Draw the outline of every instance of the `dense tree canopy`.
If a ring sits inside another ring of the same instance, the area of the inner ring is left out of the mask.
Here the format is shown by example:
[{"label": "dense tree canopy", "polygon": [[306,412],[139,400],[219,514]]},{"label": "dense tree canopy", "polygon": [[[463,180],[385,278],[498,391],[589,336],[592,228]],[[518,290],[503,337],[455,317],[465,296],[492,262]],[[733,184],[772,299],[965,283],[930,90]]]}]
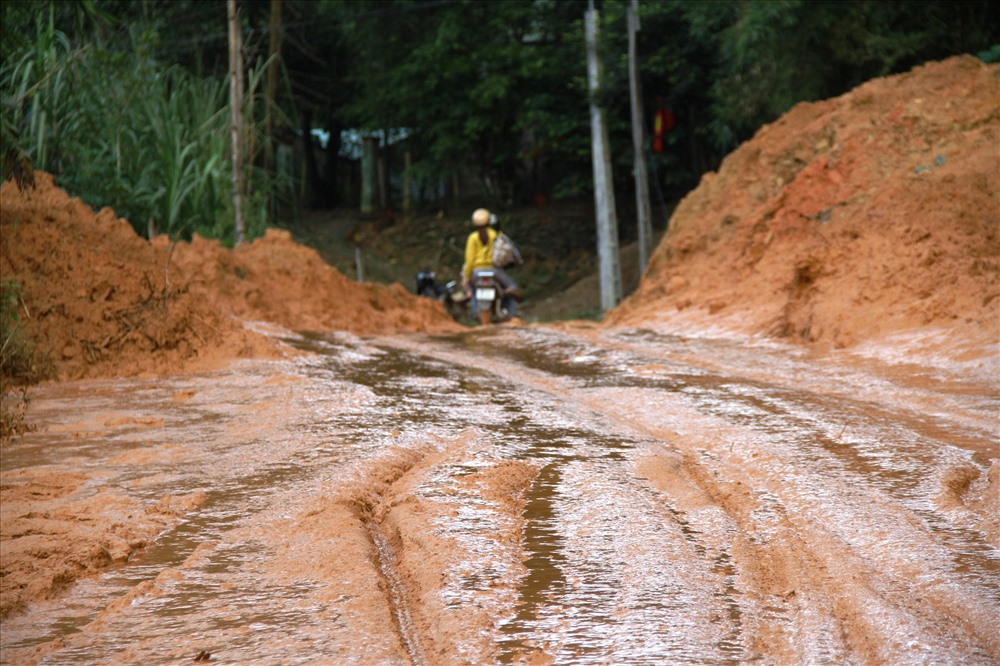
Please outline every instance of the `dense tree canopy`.
[{"label": "dense tree canopy", "polygon": [[[323,206],[357,202],[351,147],[340,142],[365,135],[380,137],[390,177],[400,173],[402,150],[413,156],[410,173],[429,204],[457,182],[500,205],[586,194],[591,184],[583,22],[586,0],[239,0],[249,85],[243,105],[250,129],[248,174],[254,232],[294,205]],[[2,4],[2,86],[4,151],[18,145],[37,166],[54,172],[62,185],[94,205],[110,204],[144,231],[148,222],[173,234],[205,233],[225,237],[229,222],[226,2],[187,0],[16,0]],[[1000,33],[989,1],[640,0],[639,62],[649,124],[657,108],[669,109],[677,124],[664,138],[664,152],[651,153],[656,193],[667,201],[685,193],[729,151],[798,102],[836,96],[870,78],[906,70],[922,62],[961,53],[996,59]],[[628,0],[599,1],[606,77],[599,99],[610,121],[616,178],[626,187],[631,170],[625,13]],[[281,111],[275,132],[265,132],[262,76],[269,57],[269,26],[280,3],[281,79],[275,100]],[[389,201],[398,200],[399,180],[390,179]],[[261,157],[273,148],[280,159],[271,164]]]}]

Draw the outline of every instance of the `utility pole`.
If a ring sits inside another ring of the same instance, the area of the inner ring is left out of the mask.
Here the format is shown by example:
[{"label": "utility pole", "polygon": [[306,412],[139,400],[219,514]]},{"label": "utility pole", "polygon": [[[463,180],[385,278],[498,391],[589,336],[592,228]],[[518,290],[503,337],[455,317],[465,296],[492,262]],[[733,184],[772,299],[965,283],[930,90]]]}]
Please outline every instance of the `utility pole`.
[{"label": "utility pole", "polygon": [[242,142],[243,138],[242,125],[243,78],[241,34],[237,11],[236,0],[227,0],[229,31],[230,88],[231,125],[232,141],[233,198],[235,222],[235,245],[240,245],[244,239],[243,194]]},{"label": "utility pole", "polygon": [[633,143],[639,254],[639,274],[643,272],[651,254],[652,242],[651,208],[644,145],[645,144],[643,110],[637,53],[637,32],[641,29],[638,8],[638,0],[632,0],[627,9],[629,45],[629,69],[631,104],[631,118]]},{"label": "utility pole", "polygon": [[594,190],[597,231],[599,272],[602,311],[608,311],[621,301],[622,293],[617,220],[607,125],[597,100],[601,85],[601,65],[598,48],[598,13],[594,7],[595,3],[591,0],[585,17],[588,77],[592,139],[592,157],[594,176]]}]

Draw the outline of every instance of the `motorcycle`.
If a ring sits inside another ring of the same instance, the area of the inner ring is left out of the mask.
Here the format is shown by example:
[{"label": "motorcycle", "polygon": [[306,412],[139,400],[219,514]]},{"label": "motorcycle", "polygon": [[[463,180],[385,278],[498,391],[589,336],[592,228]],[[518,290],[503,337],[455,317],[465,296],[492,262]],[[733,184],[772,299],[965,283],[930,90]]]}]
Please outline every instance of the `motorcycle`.
[{"label": "motorcycle", "polygon": [[479,322],[484,325],[506,321],[510,318],[510,312],[505,303],[507,295],[493,270],[483,269],[476,271],[473,277],[472,285],[477,307]]},{"label": "motorcycle", "polygon": [[438,281],[434,272],[425,268],[416,275],[416,293],[420,296],[441,301],[449,315],[457,321],[467,318],[471,300],[459,280],[453,280],[442,286]]},{"label": "motorcycle", "polygon": [[416,291],[417,295],[435,300],[441,299],[445,293],[445,287],[439,284],[436,278],[436,274],[428,268],[423,268],[416,276]]}]

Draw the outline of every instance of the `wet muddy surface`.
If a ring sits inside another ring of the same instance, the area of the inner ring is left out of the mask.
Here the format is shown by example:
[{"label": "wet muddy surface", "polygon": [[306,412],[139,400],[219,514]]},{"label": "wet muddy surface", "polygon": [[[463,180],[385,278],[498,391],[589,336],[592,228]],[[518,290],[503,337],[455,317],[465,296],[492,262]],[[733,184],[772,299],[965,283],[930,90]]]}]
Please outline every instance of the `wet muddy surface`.
[{"label": "wet muddy surface", "polygon": [[246,361],[220,372],[163,379],[77,383],[38,390],[31,415],[48,427],[3,450],[5,488],[20,483],[19,469],[82,473],[87,478],[68,499],[125,498],[141,508],[178,496],[197,500],[125,560],[3,620],[3,663],[171,663],[199,658],[215,663],[443,664],[460,663],[682,664],[791,663],[991,664],[1000,661],[1000,534],[996,514],[999,394],[993,367],[980,374],[892,365],[739,341],[665,336],[639,330],[499,328],[455,336],[363,338],[337,334],[291,336],[286,342],[311,354],[292,360]]}]

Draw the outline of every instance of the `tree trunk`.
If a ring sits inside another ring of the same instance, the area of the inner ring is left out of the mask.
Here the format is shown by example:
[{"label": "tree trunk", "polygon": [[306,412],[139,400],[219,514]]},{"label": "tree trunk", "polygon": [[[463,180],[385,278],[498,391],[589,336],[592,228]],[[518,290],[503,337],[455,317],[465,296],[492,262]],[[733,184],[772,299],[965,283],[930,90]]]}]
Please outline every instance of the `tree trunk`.
[{"label": "tree trunk", "polygon": [[342,146],[341,137],[341,129],[338,122],[328,119],[327,124],[330,134],[326,149],[326,174],[323,200],[325,208],[332,208],[341,204],[341,181],[340,176],[341,162],[340,151]]},{"label": "tree trunk", "polygon": [[629,69],[631,100],[631,118],[633,143],[639,254],[639,274],[643,272],[650,256],[652,247],[651,207],[644,147],[645,141],[643,112],[637,55],[636,33],[641,29],[638,11],[638,0],[632,0],[627,9],[629,44]]},{"label": "tree trunk", "polygon": [[377,178],[379,209],[385,211],[389,208],[388,197],[388,185],[387,181],[388,177],[387,169],[389,146],[387,132],[383,131],[382,135],[384,147],[379,151],[377,161]]},{"label": "tree trunk", "polygon": [[365,137],[362,144],[361,173],[361,213],[367,215],[376,213],[377,182],[377,154],[378,150],[377,141],[374,137]]},{"label": "tree trunk", "polygon": [[315,210],[323,207],[322,194],[323,185],[321,181],[312,132],[313,110],[309,107],[304,105],[301,110],[302,128],[302,138],[303,154],[306,172],[306,207],[310,210]]},{"label": "tree trunk", "polygon": [[236,0],[227,0],[229,32],[230,84],[230,96],[232,143],[233,198],[235,223],[235,245],[240,245],[244,240],[243,195],[242,114],[241,108],[243,96],[243,88],[241,35],[236,4]]},{"label": "tree trunk", "polygon": [[599,273],[602,311],[607,311],[619,303],[622,294],[620,261],[618,246],[618,231],[607,125],[601,109],[596,102],[601,83],[601,64],[598,49],[598,13],[590,0],[590,7],[585,14],[588,75],[592,139],[592,156],[594,176],[594,192],[597,230]]},{"label": "tree trunk", "polygon": [[403,195],[403,214],[408,218],[412,213],[412,196],[411,191],[412,183],[410,171],[412,162],[411,152],[407,149],[404,153]]},{"label": "tree trunk", "polygon": [[271,0],[270,7],[269,40],[269,60],[266,83],[265,106],[264,152],[263,168],[266,173],[273,173],[275,161],[274,130],[274,122],[278,77],[280,69],[280,58],[282,38],[281,26],[282,0]]}]

